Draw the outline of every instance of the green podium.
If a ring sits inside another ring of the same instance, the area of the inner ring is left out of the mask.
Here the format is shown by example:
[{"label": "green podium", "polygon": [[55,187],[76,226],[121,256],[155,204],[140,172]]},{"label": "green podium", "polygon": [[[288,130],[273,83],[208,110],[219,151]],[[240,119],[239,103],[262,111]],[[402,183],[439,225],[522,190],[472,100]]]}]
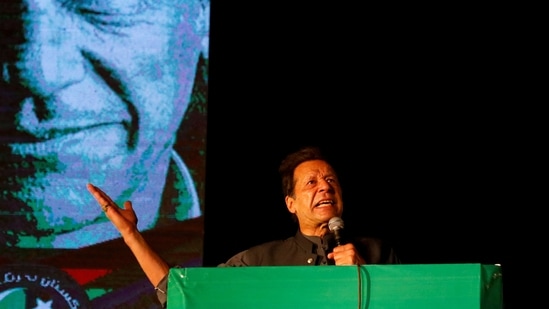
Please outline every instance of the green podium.
[{"label": "green podium", "polygon": [[503,309],[502,280],[501,266],[495,265],[473,264],[422,264],[402,265],[333,266],[211,267],[181,268],[171,268],[168,279],[168,309],[178,308],[205,309],[219,308],[288,309],[324,308],[329,309],[357,308],[374,309],[424,309],[428,308],[445,309]]}]

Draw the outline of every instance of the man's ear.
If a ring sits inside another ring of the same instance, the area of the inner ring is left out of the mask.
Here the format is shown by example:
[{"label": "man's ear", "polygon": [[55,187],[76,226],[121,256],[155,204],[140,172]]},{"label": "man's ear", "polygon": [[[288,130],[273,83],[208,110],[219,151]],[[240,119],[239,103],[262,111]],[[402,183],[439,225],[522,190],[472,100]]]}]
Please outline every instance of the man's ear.
[{"label": "man's ear", "polygon": [[290,196],[286,196],[285,199],[286,206],[290,213],[294,214],[296,212],[295,208],[293,204],[294,203],[294,199],[291,197]]}]

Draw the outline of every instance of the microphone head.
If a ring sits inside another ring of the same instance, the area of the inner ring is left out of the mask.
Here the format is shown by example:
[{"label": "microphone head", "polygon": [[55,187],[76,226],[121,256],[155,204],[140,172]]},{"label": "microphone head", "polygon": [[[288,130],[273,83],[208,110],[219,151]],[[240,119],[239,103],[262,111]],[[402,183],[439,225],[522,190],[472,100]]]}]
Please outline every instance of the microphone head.
[{"label": "microphone head", "polygon": [[338,217],[334,217],[329,220],[328,225],[330,231],[336,231],[340,230],[344,228],[344,224],[342,219]]}]

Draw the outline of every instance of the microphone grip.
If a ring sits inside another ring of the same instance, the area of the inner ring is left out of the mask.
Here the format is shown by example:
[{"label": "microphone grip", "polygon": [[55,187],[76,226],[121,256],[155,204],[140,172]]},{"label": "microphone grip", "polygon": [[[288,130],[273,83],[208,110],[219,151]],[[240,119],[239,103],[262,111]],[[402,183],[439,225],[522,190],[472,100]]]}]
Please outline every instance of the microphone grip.
[{"label": "microphone grip", "polygon": [[342,237],[340,231],[340,229],[334,229],[333,231],[335,238],[336,245],[339,246],[343,244],[342,241]]}]

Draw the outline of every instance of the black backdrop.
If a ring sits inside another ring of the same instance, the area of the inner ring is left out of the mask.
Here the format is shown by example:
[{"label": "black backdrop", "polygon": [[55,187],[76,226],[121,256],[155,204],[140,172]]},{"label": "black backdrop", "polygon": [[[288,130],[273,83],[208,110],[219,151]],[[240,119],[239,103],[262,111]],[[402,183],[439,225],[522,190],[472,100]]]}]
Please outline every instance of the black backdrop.
[{"label": "black backdrop", "polygon": [[524,181],[518,161],[526,143],[517,132],[521,117],[507,103],[518,98],[510,78],[510,64],[503,61],[507,54],[499,42],[505,29],[494,24],[494,18],[485,11],[440,7],[435,11],[424,8],[337,7],[273,6],[255,3],[251,6],[214,2],[212,6],[204,264],[212,267],[239,251],[258,243],[291,235],[296,231],[283,202],[277,168],[284,155],[304,145],[319,145],[333,158],[343,183],[346,228],[390,239],[395,245],[405,263],[502,263],[504,272],[504,286],[507,308],[511,308],[518,270],[517,262],[508,245],[517,241],[521,215],[514,209],[526,206],[521,191]]}]

